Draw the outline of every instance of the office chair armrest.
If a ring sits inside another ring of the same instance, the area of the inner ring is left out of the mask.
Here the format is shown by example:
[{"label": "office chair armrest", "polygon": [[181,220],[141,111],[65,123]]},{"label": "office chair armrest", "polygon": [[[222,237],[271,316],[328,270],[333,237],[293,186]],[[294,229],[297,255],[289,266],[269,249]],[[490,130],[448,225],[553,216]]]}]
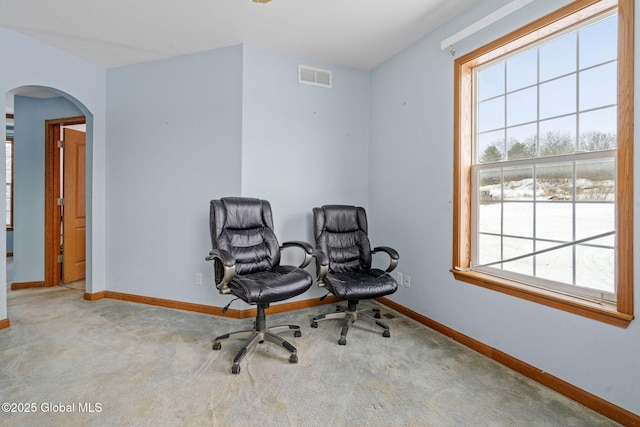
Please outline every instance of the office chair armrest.
[{"label": "office chair armrest", "polygon": [[384,252],[388,254],[390,259],[389,267],[384,271],[389,272],[394,270],[398,264],[399,256],[398,252],[394,249],[390,247],[382,246],[378,246],[380,247],[376,247],[372,250],[372,254],[379,252]]},{"label": "office chair armrest", "polygon": [[236,261],[232,254],[224,250],[218,249],[213,249],[205,259],[208,261],[214,260],[214,272],[217,290],[222,294],[230,294],[231,292],[228,286],[235,274],[235,267]]},{"label": "office chair armrest", "polygon": [[327,255],[320,249],[316,249],[315,252],[316,264],[317,282],[319,287],[325,287],[324,279],[328,273],[329,267],[329,260]]},{"label": "office chair armrest", "polygon": [[303,249],[304,253],[304,259],[299,267],[299,268],[303,268],[307,266],[311,261],[313,259],[314,253],[313,247],[309,243],[301,241],[290,241],[282,243],[281,250],[285,248],[292,247],[297,247]]}]

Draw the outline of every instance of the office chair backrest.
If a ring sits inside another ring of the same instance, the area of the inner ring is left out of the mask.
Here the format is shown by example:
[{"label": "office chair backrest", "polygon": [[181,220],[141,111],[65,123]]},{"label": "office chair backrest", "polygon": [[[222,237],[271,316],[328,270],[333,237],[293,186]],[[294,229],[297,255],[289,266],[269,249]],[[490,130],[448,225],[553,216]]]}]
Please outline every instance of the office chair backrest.
[{"label": "office chair backrest", "polygon": [[210,227],[212,244],[212,248],[225,250],[232,254],[236,261],[236,274],[245,274],[271,270],[280,263],[280,252],[279,245],[273,230],[273,222],[271,208],[268,201],[249,198],[232,197],[210,201]]},{"label": "office chair backrest", "polygon": [[316,247],[324,252],[329,257],[329,272],[336,273],[358,270],[367,270],[371,268],[371,252],[370,243],[367,235],[368,231],[366,211],[361,207],[338,205],[326,205],[322,207],[313,209],[314,219],[314,228]]}]

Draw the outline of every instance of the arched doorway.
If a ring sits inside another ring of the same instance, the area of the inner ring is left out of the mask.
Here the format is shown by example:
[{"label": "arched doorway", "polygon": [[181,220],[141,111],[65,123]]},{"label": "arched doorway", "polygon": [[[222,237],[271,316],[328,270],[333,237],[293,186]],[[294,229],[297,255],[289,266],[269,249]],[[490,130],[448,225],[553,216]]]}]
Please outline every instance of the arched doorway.
[{"label": "arched doorway", "polygon": [[[16,204],[14,234],[14,258],[13,273],[16,284],[21,287],[54,286],[61,283],[61,271],[62,261],[59,257],[62,240],[60,235],[62,215],[54,213],[62,209],[58,205],[60,183],[64,181],[63,166],[60,162],[61,152],[57,145],[65,126],[84,123],[86,134],[86,151],[81,154],[86,180],[81,184],[82,208],[87,217],[86,238],[83,234],[81,249],[85,259],[90,260],[91,248],[87,242],[91,233],[90,209],[89,204],[92,179],[91,158],[93,134],[93,117],[86,107],[71,95],[54,88],[38,86],[21,86],[10,91],[7,96],[8,106],[14,109],[14,136],[16,160],[15,169],[16,174],[29,175],[31,179],[27,185],[14,187]],[[90,289],[90,267],[85,269],[87,289]],[[29,150],[29,156],[25,155],[19,160],[20,153]],[[29,147],[20,147],[21,140]],[[31,129],[21,135],[21,129]]]}]

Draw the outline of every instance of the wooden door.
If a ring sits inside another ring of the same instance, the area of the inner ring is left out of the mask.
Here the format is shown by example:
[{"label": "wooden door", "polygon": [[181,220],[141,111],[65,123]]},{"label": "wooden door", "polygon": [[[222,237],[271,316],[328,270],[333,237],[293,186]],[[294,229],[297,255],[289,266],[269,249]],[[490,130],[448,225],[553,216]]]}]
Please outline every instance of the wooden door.
[{"label": "wooden door", "polygon": [[64,203],[63,207],[62,246],[63,263],[62,272],[62,282],[67,283],[80,280],[85,278],[86,260],[86,154],[86,136],[85,132],[69,129],[64,129],[63,170],[63,193]]}]

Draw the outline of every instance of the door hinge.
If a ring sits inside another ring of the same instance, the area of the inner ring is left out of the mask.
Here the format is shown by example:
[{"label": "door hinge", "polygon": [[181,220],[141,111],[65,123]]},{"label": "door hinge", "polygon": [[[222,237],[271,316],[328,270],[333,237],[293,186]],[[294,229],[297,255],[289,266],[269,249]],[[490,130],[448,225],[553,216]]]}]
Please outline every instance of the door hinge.
[{"label": "door hinge", "polygon": [[63,261],[64,256],[62,255],[58,255],[57,258],[57,263],[62,263]]},{"label": "door hinge", "polygon": [[64,141],[62,140],[58,140],[56,144],[57,146],[57,148],[64,148]]},{"label": "door hinge", "polygon": [[57,198],[57,201],[56,202],[58,206],[64,206],[64,198]]}]

